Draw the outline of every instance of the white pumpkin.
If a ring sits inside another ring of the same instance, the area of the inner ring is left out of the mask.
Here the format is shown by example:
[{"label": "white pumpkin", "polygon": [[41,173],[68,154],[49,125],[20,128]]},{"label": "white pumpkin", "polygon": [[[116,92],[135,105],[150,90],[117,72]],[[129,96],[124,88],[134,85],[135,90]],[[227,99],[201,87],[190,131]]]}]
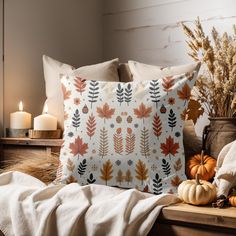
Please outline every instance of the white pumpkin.
[{"label": "white pumpkin", "polygon": [[203,180],[199,180],[199,174],[197,174],[195,179],[183,181],[179,186],[178,189],[178,194],[180,199],[187,203],[195,205],[204,205],[208,204],[212,202],[216,199],[216,188],[214,185],[207,181]]}]

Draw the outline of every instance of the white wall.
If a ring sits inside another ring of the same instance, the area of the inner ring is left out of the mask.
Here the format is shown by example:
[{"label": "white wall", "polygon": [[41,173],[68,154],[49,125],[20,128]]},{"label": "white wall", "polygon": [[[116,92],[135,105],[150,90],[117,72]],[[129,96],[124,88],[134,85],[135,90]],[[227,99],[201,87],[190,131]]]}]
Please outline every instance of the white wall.
[{"label": "white wall", "polygon": [[[187,39],[180,26],[179,22],[183,21],[193,27],[193,22],[199,15],[203,26],[204,30],[208,35],[213,25],[221,32],[232,32],[232,25],[236,23],[236,0],[145,0],[104,0],[104,12],[103,16],[104,28],[104,58],[119,57],[121,61],[126,62],[130,59],[139,61],[145,63],[164,66],[182,64],[192,62],[192,59],[187,55],[188,49],[185,40]],[[208,122],[206,115],[202,120],[196,124],[197,135],[201,136],[203,126]]]},{"label": "white wall", "polygon": [[25,105],[25,110],[29,111],[35,116],[41,113],[45,99],[44,82],[42,63],[42,55],[46,54],[64,62],[76,66],[99,62],[102,61],[102,0],[41,0],[5,0],[5,30],[4,34],[5,42],[5,61],[4,66],[5,70],[4,77],[4,105],[5,127],[8,127],[9,121],[9,113],[17,110],[18,102],[22,99]]},{"label": "white wall", "polygon": [[104,22],[104,54],[105,58],[117,56],[124,62],[130,59],[134,59],[148,63],[166,65],[180,64],[192,61],[187,55],[187,48],[185,42],[186,37],[184,35],[181,28],[178,23],[182,21],[191,22],[199,15],[206,33],[213,25],[221,31],[231,31],[232,25],[236,19],[236,0],[145,0],[105,0],[103,20]]}]

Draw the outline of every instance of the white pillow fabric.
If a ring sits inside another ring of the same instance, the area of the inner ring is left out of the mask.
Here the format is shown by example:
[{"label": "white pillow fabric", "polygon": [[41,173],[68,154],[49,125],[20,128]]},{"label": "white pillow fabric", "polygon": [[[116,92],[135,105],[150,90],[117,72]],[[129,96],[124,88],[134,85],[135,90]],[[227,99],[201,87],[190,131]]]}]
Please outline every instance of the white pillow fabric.
[{"label": "white pillow fabric", "polygon": [[148,191],[155,194],[176,192],[177,186],[185,177],[185,162],[182,131],[184,122],[182,114],[188,103],[190,92],[197,75],[197,70],[195,72],[163,78],[159,80],[146,80],[123,83],[82,80],[73,75],[63,76],[62,85],[64,93],[65,121],[64,140],[60,155],[60,163],[57,176],[57,181],[68,183],[77,181],[82,185],[93,183],[128,188],[137,188],[142,191]]},{"label": "white pillow fabric", "polygon": [[77,69],[70,65],[62,63],[48,56],[43,55],[43,63],[46,93],[47,98],[46,102],[48,106],[49,113],[55,116],[58,120],[58,127],[63,129],[64,118],[63,99],[63,95],[61,87],[60,78],[60,74],[69,74],[73,73],[73,75],[77,76],[83,79],[93,80],[110,81],[119,81],[118,71],[117,70],[119,62],[119,59],[115,59],[101,63],[92,65],[84,66]]}]

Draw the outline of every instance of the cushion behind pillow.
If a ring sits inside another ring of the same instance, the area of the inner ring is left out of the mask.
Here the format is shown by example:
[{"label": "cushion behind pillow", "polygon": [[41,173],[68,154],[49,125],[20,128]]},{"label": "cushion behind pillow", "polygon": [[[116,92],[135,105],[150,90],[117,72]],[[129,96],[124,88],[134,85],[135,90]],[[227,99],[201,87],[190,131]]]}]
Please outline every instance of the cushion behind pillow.
[{"label": "cushion behind pillow", "polygon": [[55,116],[58,120],[58,127],[63,129],[64,117],[63,100],[63,96],[61,88],[60,78],[60,74],[70,74],[73,72],[74,75],[80,77],[84,79],[94,80],[111,81],[119,81],[118,71],[117,70],[119,62],[119,59],[115,59],[101,63],[93,65],[84,66],[74,70],[74,67],[60,62],[50,57],[43,55],[43,62],[45,82],[47,100],[46,101],[49,109],[49,113]]},{"label": "cushion behind pillow", "polygon": [[146,79],[144,80],[151,80],[160,79],[167,76],[173,76],[185,73],[191,73],[196,70],[199,70],[200,66],[200,63],[195,63],[183,65],[169,67],[165,67],[150,65],[134,61],[128,61],[128,64],[134,81],[140,80],[139,81]]}]

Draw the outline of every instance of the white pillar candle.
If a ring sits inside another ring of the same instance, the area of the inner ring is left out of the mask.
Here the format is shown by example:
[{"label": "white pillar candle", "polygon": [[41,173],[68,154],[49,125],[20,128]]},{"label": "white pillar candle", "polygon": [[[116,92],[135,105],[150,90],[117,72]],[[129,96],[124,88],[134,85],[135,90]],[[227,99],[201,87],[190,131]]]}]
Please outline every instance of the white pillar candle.
[{"label": "white pillar candle", "polygon": [[27,129],[31,128],[31,114],[27,112],[23,111],[23,104],[21,101],[19,104],[19,111],[15,112],[10,114],[10,128],[13,129]]},{"label": "white pillar candle", "polygon": [[34,130],[56,130],[57,128],[57,119],[53,116],[47,113],[48,111],[47,103],[44,108],[43,114],[38,116],[34,118]]}]

